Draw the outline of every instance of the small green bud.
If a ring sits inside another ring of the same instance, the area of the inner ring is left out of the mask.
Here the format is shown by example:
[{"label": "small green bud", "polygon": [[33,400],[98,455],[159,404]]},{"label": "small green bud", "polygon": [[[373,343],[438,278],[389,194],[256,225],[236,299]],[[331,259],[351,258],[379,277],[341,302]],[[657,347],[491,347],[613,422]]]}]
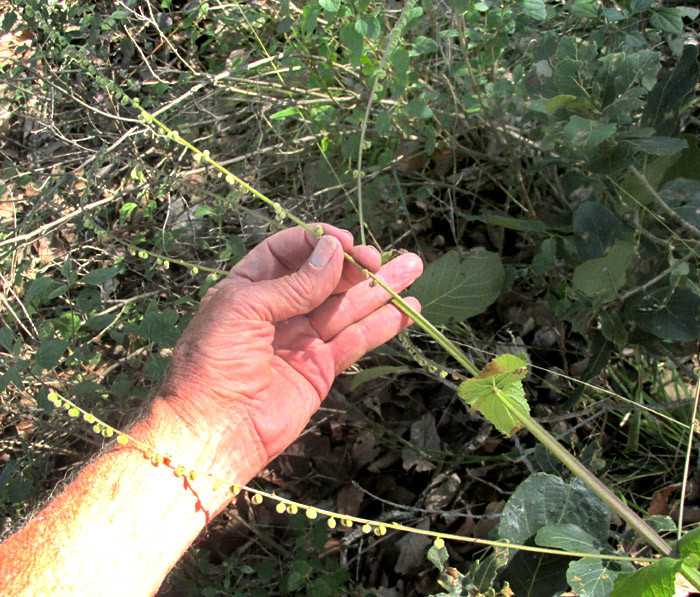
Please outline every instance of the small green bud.
[{"label": "small green bud", "polygon": [[335,518],[331,518],[333,517],[329,518],[327,522],[327,526],[331,529],[337,528],[336,527],[337,523]]},{"label": "small green bud", "polygon": [[80,412],[77,407],[73,407],[68,410],[68,415],[71,417],[77,417],[80,413]]},{"label": "small green bud", "polygon": [[298,507],[297,506],[293,504],[289,504],[286,509],[287,509],[287,513],[291,515],[295,515],[298,511]]},{"label": "small green bud", "polygon": [[176,467],[174,471],[174,475],[177,477],[181,477],[185,472],[185,467],[181,465],[180,465]]},{"label": "small green bud", "polygon": [[235,177],[231,174],[230,174],[226,176],[226,182],[230,185],[234,185],[236,182]]},{"label": "small green bud", "polygon": [[125,445],[128,443],[129,439],[126,435],[123,434],[119,434],[117,438],[117,442],[121,445]]},{"label": "small green bud", "polygon": [[192,270],[192,275],[197,275],[199,272],[199,268],[197,266],[193,266],[191,272]]},{"label": "small green bud", "polygon": [[366,523],[362,527],[362,532],[366,534],[370,533],[372,529],[371,525]]},{"label": "small green bud", "polygon": [[444,539],[437,537],[434,542],[434,547],[437,549],[442,549],[445,545]]},{"label": "small green bud", "polygon": [[251,498],[251,502],[256,505],[258,505],[262,503],[263,499],[262,495],[255,493]]},{"label": "small green bud", "polygon": [[307,509],[306,512],[306,517],[312,520],[316,519],[318,515],[317,511],[313,509]]},{"label": "small green bud", "polygon": [[192,481],[196,480],[196,479],[198,476],[198,472],[195,470],[190,470],[188,474],[188,479]]},{"label": "small green bud", "polygon": [[276,509],[277,513],[282,514],[286,512],[286,506],[283,502],[279,502],[276,507]]}]

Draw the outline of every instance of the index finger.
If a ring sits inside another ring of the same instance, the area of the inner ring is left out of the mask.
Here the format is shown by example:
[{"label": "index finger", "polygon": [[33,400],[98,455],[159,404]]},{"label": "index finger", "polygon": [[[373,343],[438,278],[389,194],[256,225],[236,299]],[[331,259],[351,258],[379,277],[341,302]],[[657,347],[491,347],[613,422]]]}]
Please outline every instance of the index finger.
[{"label": "index finger", "polygon": [[[232,268],[229,277],[237,278],[253,282],[280,278],[296,271],[306,262],[318,241],[315,235],[299,225],[276,233],[268,238],[250,251],[239,263]],[[328,224],[320,224],[324,234],[333,236],[339,240],[344,251],[349,251],[353,246],[353,238],[351,233],[347,231]],[[313,224],[313,228],[319,224]]]}]

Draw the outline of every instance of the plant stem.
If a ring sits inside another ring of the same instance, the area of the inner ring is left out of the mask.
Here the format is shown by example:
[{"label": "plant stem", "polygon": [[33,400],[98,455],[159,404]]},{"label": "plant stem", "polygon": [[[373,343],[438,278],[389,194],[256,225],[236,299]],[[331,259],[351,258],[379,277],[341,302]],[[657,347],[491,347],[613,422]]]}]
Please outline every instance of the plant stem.
[{"label": "plant stem", "polygon": [[[478,375],[480,371],[464,353],[439,331],[436,327],[404,301],[401,297],[382,280],[370,272],[366,274],[392,296],[392,303],[398,308],[412,319],[420,327],[427,333],[452,357],[473,376]],[[358,267],[363,268],[360,264],[347,254],[345,254],[345,259]]]},{"label": "plant stem", "polygon": [[697,591],[700,591],[700,573],[697,569],[693,568],[685,563],[681,564],[681,572],[684,577],[692,584]]},{"label": "plant stem", "polygon": [[643,537],[645,541],[660,553],[666,556],[673,556],[673,549],[643,520],[592,473],[565,448],[545,429],[526,412],[516,405],[512,405],[505,401],[504,402],[511,412],[524,426],[534,436],[612,510],[614,511]]}]

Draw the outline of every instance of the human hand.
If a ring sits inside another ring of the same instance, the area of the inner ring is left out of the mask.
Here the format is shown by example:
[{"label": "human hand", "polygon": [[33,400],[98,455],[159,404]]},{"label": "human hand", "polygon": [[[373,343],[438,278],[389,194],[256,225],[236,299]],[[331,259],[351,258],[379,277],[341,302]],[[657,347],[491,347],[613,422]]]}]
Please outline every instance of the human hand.
[{"label": "human hand", "polygon": [[[343,250],[398,292],[410,285],[422,272],[422,262],[415,254],[403,254],[382,267],[380,254],[369,246],[354,246],[351,233],[323,224],[324,237],[319,239],[299,226],[275,234],[253,249],[229,274],[206,294],[198,311],[174,349],[171,370],[159,394],[183,422],[212,448],[217,464],[244,456],[250,474],[255,474],[296,439],[327,394],[336,375],[410,324],[411,320],[393,305],[385,304],[390,297],[385,290],[370,283],[354,265],[344,260]],[[416,299],[407,299],[415,310],[421,307]]]}]

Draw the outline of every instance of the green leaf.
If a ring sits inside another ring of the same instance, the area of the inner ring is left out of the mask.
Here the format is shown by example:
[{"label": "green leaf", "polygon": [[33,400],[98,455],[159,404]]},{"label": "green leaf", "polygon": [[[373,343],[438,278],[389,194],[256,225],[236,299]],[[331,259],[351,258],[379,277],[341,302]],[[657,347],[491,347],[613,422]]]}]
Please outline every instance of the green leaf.
[{"label": "green leaf", "polygon": [[630,0],[629,5],[631,15],[647,11],[654,3],[657,0]]},{"label": "green leaf", "polygon": [[406,107],[406,112],[411,118],[426,119],[433,117],[433,112],[423,98],[416,98],[410,101],[409,101]]},{"label": "green leaf", "polygon": [[669,295],[671,289],[665,287],[656,289],[637,299],[632,301],[627,310],[638,327],[663,339],[682,341],[694,341],[700,338],[700,297],[689,289],[678,288]]},{"label": "green leaf", "polygon": [[651,126],[655,129],[658,135],[676,137],[680,129],[680,111],[693,97],[700,71],[697,60],[698,50],[696,46],[686,45],[678,63],[673,70],[656,84],[649,94],[647,104],[642,116],[642,126]]},{"label": "green leaf", "polygon": [[380,36],[380,26],[375,16],[371,15],[363,15],[355,24],[356,31],[369,39],[374,39]]},{"label": "green leaf", "polygon": [[274,113],[269,116],[270,120],[283,120],[291,116],[296,116],[300,115],[300,111],[298,107],[294,106],[289,107]]},{"label": "green leaf", "polygon": [[377,378],[392,374],[411,371],[410,367],[402,366],[377,366],[367,369],[365,369],[352,376],[352,380],[350,386],[350,391],[354,390],[361,385]]},{"label": "green leaf", "polygon": [[572,8],[571,13],[574,18],[583,19],[592,19],[597,17],[600,9],[600,3],[596,0],[576,0]]},{"label": "green leaf", "polygon": [[627,139],[627,142],[636,148],[650,155],[663,156],[667,156],[675,154],[687,148],[688,144],[686,140],[672,137],[656,136],[636,139]]},{"label": "green leaf", "polygon": [[523,217],[512,217],[497,215],[490,215],[485,220],[489,226],[498,226],[513,230],[524,232],[544,233],[547,229],[546,225],[540,220],[527,219]]},{"label": "green leaf", "polygon": [[4,16],[2,24],[2,30],[4,34],[9,33],[12,29],[18,18],[18,16],[16,12],[9,10]]},{"label": "green leaf", "polygon": [[459,388],[459,396],[464,402],[478,411],[498,429],[503,434],[510,436],[522,427],[518,412],[529,413],[529,406],[525,398],[522,380],[527,373],[527,361],[514,355],[504,354],[491,361],[476,377],[464,381]]},{"label": "green leaf", "polygon": [[653,11],[650,17],[649,21],[651,25],[664,32],[674,35],[681,35],[683,31],[683,24],[681,12],[675,7],[662,7]]},{"label": "green leaf", "polygon": [[664,185],[659,194],[675,212],[678,216],[686,222],[700,231],[700,181],[691,179],[677,178]]},{"label": "green leaf", "polygon": [[3,326],[5,327],[0,328],[0,345],[8,352],[12,352],[12,347],[14,340],[14,335],[12,331],[9,327]]},{"label": "green leaf", "polygon": [[404,81],[406,78],[410,64],[409,52],[405,48],[399,47],[393,51],[390,57],[390,62],[393,72],[397,79]]},{"label": "green leaf", "polygon": [[535,543],[540,546],[554,548],[581,553],[598,554],[601,550],[601,546],[597,540],[579,526],[571,523],[564,523],[545,526],[538,530],[535,537]]},{"label": "green leaf", "polygon": [[544,0],[521,0],[521,6],[524,14],[538,21],[545,21],[547,17],[546,5]]},{"label": "green leaf", "polygon": [[577,479],[569,483],[556,476],[545,473],[536,473],[521,483],[505,505],[498,528],[498,536],[507,538],[515,543],[523,543],[535,535],[540,528],[552,525],[572,524],[586,530],[588,534],[601,543],[607,542],[610,524],[610,513],[606,505]]},{"label": "green leaf", "polygon": [[604,301],[613,300],[626,281],[626,274],[634,259],[635,255],[634,245],[629,241],[618,241],[605,257],[586,261],[575,269],[573,275],[573,286],[588,297]]},{"label": "green leaf", "polygon": [[633,569],[631,564],[620,562],[583,558],[569,564],[566,576],[571,589],[578,595],[584,595],[588,597],[608,597],[613,588],[615,580],[623,571],[629,571]]},{"label": "green leaf", "polygon": [[351,23],[346,23],[341,29],[339,35],[340,41],[346,46],[355,65],[359,64],[359,61],[363,53],[364,47],[364,38]]},{"label": "green leaf", "polygon": [[616,578],[613,591],[610,593],[610,597],[667,597],[676,594],[675,587],[676,574],[680,572],[682,561],[665,557],[647,566],[639,569],[632,574],[621,574]]},{"label": "green leaf", "polygon": [[112,278],[116,276],[118,272],[118,268],[114,267],[107,267],[105,268],[97,269],[87,273],[81,280],[84,284],[96,286],[103,284]]},{"label": "green leaf", "polygon": [[429,54],[433,53],[437,51],[439,46],[433,39],[422,36],[418,36],[416,40],[413,45],[413,48],[416,53],[420,55]]},{"label": "green leaf", "polygon": [[55,366],[59,361],[67,349],[68,342],[62,339],[48,339],[41,343],[34,359],[41,369],[49,369]]},{"label": "green leaf", "polygon": [[578,255],[581,259],[586,260],[604,257],[617,241],[626,236],[624,227],[621,221],[612,211],[602,204],[590,201],[580,204],[576,209],[573,215],[573,224],[574,238]]},{"label": "green leaf", "polygon": [[605,123],[573,115],[570,119],[568,124],[564,128],[563,132],[572,147],[580,147],[587,150],[594,149],[614,134],[617,128],[617,123]]},{"label": "green leaf", "polygon": [[410,288],[410,293],[421,301],[423,315],[437,326],[453,322],[457,323],[481,313],[499,297],[504,283],[505,273],[499,257],[496,253],[480,250],[470,252],[462,262],[455,252],[447,253],[427,266],[423,274]]},{"label": "green leaf", "polygon": [[678,553],[683,557],[693,554],[700,555],[700,527],[697,527],[689,532],[685,533],[678,544]]},{"label": "green leaf", "polygon": [[341,0],[319,0],[320,5],[326,12],[336,13],[339,9],[341,5]]}]

